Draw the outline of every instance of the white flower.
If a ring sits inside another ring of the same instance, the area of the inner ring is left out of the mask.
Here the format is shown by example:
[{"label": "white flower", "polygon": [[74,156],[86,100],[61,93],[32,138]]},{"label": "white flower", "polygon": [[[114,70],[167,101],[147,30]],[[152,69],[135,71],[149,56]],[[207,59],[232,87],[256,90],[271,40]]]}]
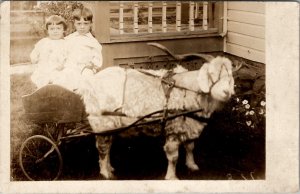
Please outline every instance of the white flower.
[{"label": "white flower", "polygon": [[251,121],[246,121],[247,126],[249,126],[253,123]]},{"label": "white flower", "polygon": [[261,106],[265,106],[266,104],[266,102],[265,101],[261,101],[260,105],[261,103]]},{"label": "white flower", "polygon": [[252,110],[248,113],[251,115],[254,115],[255,112]]},{"label": "white flower", "polygon": [[245,113],[246,117],[249,113],[249,111],[248,111]]},{"label": "white flower", "polygon": [[236,101],[239,102],[240,101],[239,98],[236,98]]},{"label": "white flower", "polygon": [[244,104],[248,104],[248,100],[243,100],[242,104],[243,103]]},{"label": "white flower", "polygon": [[248,105],[247,103],[245,106],[246,109],[249,109],[250,107],[249,103]]}]

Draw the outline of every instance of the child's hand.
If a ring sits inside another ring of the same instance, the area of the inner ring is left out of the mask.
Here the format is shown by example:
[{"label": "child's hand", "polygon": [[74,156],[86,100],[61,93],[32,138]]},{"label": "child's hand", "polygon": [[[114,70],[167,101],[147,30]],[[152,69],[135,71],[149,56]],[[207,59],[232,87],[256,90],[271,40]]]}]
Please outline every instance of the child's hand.
[{"label": "child's hand", "polygon": [[82,71],[83,73],[83,70],[89,70],[95,74],[97,71],[96,67],[97,68],[92,62],[87,62],[89,63],[85,63],[84,67]]},{"label": "child's hand", "polygon": [[98,73],[101,69],[101,67],[94,66],[96,67],[94,68],[96,73]]}]

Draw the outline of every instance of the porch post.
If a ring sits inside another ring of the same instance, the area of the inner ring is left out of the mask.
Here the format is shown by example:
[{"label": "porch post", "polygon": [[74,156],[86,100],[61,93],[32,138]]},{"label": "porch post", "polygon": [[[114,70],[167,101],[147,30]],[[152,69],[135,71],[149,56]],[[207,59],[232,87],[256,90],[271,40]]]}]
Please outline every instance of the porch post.
[{"label": "porch post", "polygon": [[194,7],[195,3],[192,1],[190,1],[189,4],[189,29],[190,31],[194,31]]},{"label": "porch post", "polygon": [[166,16],[167,12],[166,14],[167,10],[167,5],[166,1],[163,1],[162,4],[162,32],[167,32],[167,25]]},{"label": "porch post", "polygon": [[123,16],[124,18],[123,10],[124,6],[123,2],[120,2],[119,7],[119,33],[122,34],[124,33],[124,23]]},{"label": "porch post", "polygon": [[176,31],[181,31],[181,2],[177,1],[176,4]]},{"label": "porch post", "polygon": [[93,30],[97,40],[101,43],[106,43],[110,42],[110,26],[109,7],[109,3],[108,1],[94,2],[90,1],[92,2],[85,2],[83,3],[85,7],[90,8],[93,13]]},{"label": "porch post", "polygon": [[133,18],[134,16],[133,21],[133,25],[134,29],[133,29],[135,34],[138,34],[139,29],[138,24],[138,3],[136,2],[134,2],[133,7]]},{"label": "porch post", "polygon": [[149,2],[148,7],[148,32],[151,33],[153,32],[153,26],[152,19],[153,21],[152,17],[152,13],[153,9],[152,10],[153,6],[153,2]]},{"label": "porch post", "polygon": [[203,2],[203,22],[202,26],[203,24],[203,29],[206,30],[208,29],[208,19],[207,21],[208,17],[207,19],[208,11],[208,2]]}]

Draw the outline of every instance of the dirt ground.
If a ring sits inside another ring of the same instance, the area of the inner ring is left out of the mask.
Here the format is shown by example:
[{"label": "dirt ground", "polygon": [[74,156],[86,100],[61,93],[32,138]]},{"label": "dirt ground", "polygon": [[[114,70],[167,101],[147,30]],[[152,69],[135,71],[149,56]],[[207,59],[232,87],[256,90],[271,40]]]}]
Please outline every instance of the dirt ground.
[{"label": "dirt ground", "polygon": [[[255,131],[239,127],[236,120],[232,120],[228,115],[228,111],[232,107],[224,107],[224,110],[214,114],[209,123],[201,135],[196,141],[194,153],[196,162],[199,166],[200,170],[196,172],[190,172],[185,166],[184,150],[180,147],[180,155],[177,167],[177,174],[180,179],[189,180],[225,180],[232,179],[236,180],[251,179],[265,179],[265,126],[261,126]],[[164,179],[167,166],[167,160],[163,150],[164,140],[162,136],[157,137],[139,136],[140,137],[126,138],[115,137],[111,153],[111,162],[115,170],[115,174],[118,180],[160,180]],[[19,166],[18,159],[18,152],[23,141],[28,137],[36,133],[24,119],[24,111],[21,100],[21,96],[31,92],[35,89],[29,79],[28,71],[26,74],[15,74],[11,76],[11,165],[11,180],[14,181],[26,180]],[[63,157],[64,164],[63,173],[58,180],[99,180],[98,154],[95,145],[95,141],[94,137],[86,137],[71,142],[60,147]],[[18,72],[23,70],[13,70]],[[237,62],[241,61],[238,57]]]}]

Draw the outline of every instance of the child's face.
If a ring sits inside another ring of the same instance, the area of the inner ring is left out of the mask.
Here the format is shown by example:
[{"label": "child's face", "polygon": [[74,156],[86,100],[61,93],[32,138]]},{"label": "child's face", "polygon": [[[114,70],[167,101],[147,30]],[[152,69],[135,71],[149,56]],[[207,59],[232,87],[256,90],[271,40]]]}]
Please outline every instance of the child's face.
[{"label": "child's face", "polygon": [[74,25],[77,32],[81,35],[83,35],[89,32],[90,32],[90,30],[92,26],[92,22],[90,21],[86,21],[82,18],[79,19],[81,20],[75,20]]},{"label": "child's face", "polygon": [[57,40],[63,38],[64,34],[64,28],[63,24],[57,24],[59,25],[53,24],[49,25],[48,26],[48,34],[50,39]]}]

